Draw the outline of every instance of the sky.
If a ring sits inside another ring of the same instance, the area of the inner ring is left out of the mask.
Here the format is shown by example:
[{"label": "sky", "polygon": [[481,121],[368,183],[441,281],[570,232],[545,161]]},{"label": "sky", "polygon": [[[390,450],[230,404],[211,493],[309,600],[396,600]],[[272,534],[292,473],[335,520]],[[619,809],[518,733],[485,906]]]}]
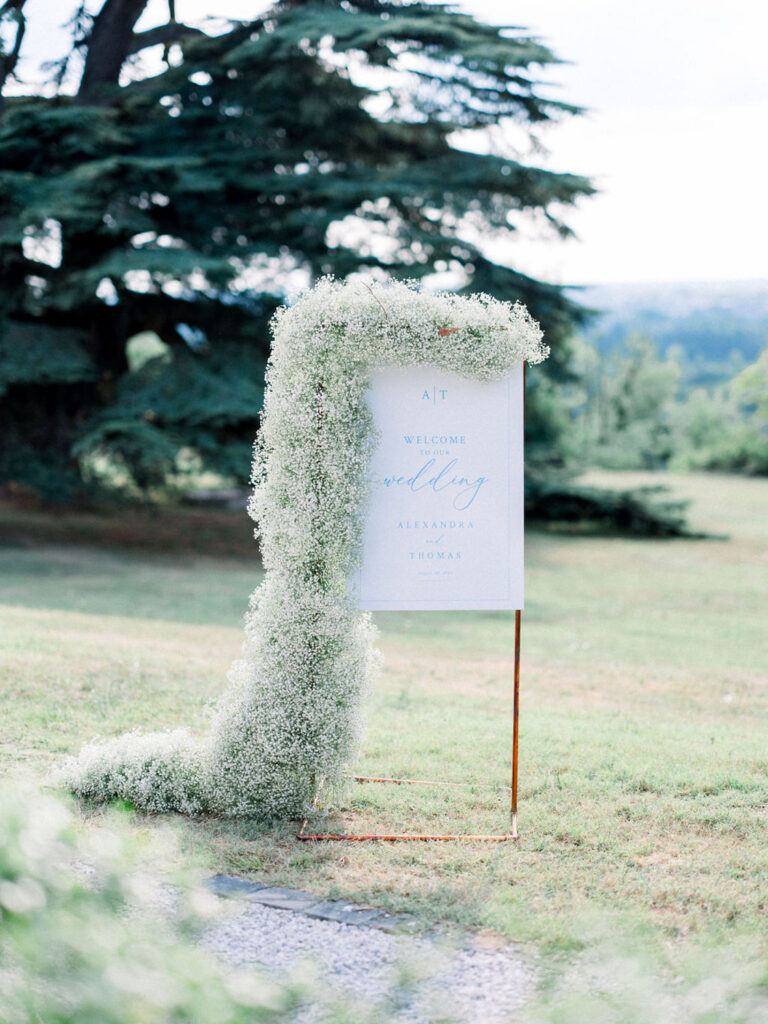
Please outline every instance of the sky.
[{"label": "sky", "polygon": [[[768,5],[752,0],[646,0],[641,5],[624,0],[461,0],[456,6],[488,22],[520,26],[547,43],[566,64],[548,68],[551,95],[587,107],[587,113],[548,128],[541,138],[549,151],[541,166],[591,176],[600,194],[583,202],[567,218],[578,240],[542,238],[537,227],[509,235],[490,255],[524,272],[561,284],[742,280],[768,277],[768,198],[768,67],[764,46],[768,35]],[[60,17],[51,18],[51,0],[28,0],[29,30],[25,48],[30,63],[60,54],[65,36],[56,28],[74,4],[56,3]],[[214,13],[241,18],[254,17],[268,5],[260,0],[177,0],[177,18],[190,22]],[[165,0],[151,0],[139,29],[166,19]]]},{"label": "sky", "polygon": [[646,0],[642,3],[615,0],[468,0],[462,6],[484,20],[498,22],[511,16],[547,43],[569,66],[552,69],[563,98],[589,108],[589,115],[559,125],[544,138],[551,152],[549,167],[589,174],[602,191],[569,219],[581,241],[560,244],[529,242],[523,260],[530,270],[558,283],[717,281],[768,277],[768,202],[766,188],[768,156],[768,64],[764,53],[768,33],[768,5],[752,0]]}]

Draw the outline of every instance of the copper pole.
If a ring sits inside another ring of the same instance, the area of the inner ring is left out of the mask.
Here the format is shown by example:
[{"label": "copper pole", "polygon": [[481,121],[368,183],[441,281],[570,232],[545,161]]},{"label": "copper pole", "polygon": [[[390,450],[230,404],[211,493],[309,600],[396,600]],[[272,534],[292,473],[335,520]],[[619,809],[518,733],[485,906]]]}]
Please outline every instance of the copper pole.
[{"label": "copper pole", "polygon": [[498,835],[428,834],[307,834],[301,831],[296,836],[297,840],[308,842],[325,841],[361,842],[370,841],[442,841],[505,842],[515,837],[508,834]]},{"label": "copper pole", "polygon": [[[344,776],[360,783],[372,782],[375,783],[388,783],[400,785],[420,785],[440,787],[459,787],[478,788],[478,784],[469,782],[448,782],[428,780],[381,777],[355,776]],[[499,785],[488,784],[489,788],[497,790],[509,791],[510,787]]]},{"label": "copper pole", "polygon": [[[510,808],[511,816],[511,835],[514,840],[518,838],[517,811],[518,777],[519,708],[520,655],[521,639],[521,610],[517,609],[515,613],[514,683],[513,738],[511,802]],[[526,374],[527,365],[524,360],[523,365],[523,419],[525,415]]]},{"label": "copper pole", "polygon": [[514,696],[513,729],[512,775],[511,798],[511,835],[513,839],[518,839],[517,814],[518,772],[519,707],[520,650],[521,632],[521,610],[515,610],[515,642],[514,665]]}]

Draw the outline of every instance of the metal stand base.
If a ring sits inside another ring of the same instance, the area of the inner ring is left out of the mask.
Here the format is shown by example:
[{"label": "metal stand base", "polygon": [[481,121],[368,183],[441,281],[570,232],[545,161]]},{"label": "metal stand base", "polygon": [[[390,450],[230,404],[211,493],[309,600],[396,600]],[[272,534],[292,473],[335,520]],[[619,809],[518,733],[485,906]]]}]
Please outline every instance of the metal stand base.
[{"label": "metal stand base", "polygon": [[[348,842],[379,841],[461,841],[484,842],[504,842],[518,839],[517,824],[517,813],[512,815],[512,828],[510,833],[493,835],[443,834],[413,834],[405,833],[383,834],[376,833],[360,834],[307,833],[305,830],[309,819],[304,820],[295,839],[302,841],[344,841]],[[378,783],[389,783],[399,785],[415,785],[459,787],[473,785],[469,783],[443,783],[436,781],[403,779],[380,777],[354,776],[354,781],[361,783],[371,782]],[[509,792],[511,788],[503,786],[495,786],[494,789]]]},{"label": "metal stand base", "polygon": [[[338,841],[342,842],[385,841],[453,841],[498,842],[515,841],[519,838],[517,817],[519,709],[521,611],[515,610],[514,681],[512,777],[512,787],[495,786],[496,790],[502,790],[510,794],[511,829],[509,833],[497,835],[425,834],[398,833],[394,834],[312,834],[305,831],[309,819],[305,819],[295,839],[302,841]],[[444,783],[428,780],[403,779],[384,777],[352,776],[358,783],[385,783],[389,784],[458,787],[472,785],[468,783]],[[323,783],[321,779],[318,793],[315,799],[316,806]]]}]

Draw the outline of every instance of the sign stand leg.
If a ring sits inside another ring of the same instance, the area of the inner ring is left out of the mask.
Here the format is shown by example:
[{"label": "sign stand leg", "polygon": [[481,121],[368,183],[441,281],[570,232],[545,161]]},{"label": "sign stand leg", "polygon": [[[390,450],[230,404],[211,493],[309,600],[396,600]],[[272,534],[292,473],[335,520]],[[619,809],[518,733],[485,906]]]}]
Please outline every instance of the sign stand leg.
[{"label": "sign stand leg", "polygon": [[[305,830],[309,819],[304,820],[296,837],[299,841],[421,841],[440,840],[489,841],[502,842],[506,840],[515,840],[519,838],[517,820],[518,766],[519,698],[520,655],[521,627],[521,610],[515,610],[514,682],[512,774],[511,799],[510,809],[511,815],[511,831],[502,835],[426,834],[383,834],[379,833],[359,834],[308,834]],[[359,776],[351,776],[358,783],[387,783],[399,785],[417,785],[455,787],[470,784],[383,777]],[[495,787],[506,790],[508,787]],[[319,792],[315,799],[317,805]]]},{"label": "sign stand leg", "polygon": [[520,670],[521,622],[521,610],[515,610],[515,617],[514,680],[513,736],[512,769],[511,803],[510,807],[511,817],[511,839],[518,839],[517,811],[518,779],[518,748],[519,726],[519,692]]}]

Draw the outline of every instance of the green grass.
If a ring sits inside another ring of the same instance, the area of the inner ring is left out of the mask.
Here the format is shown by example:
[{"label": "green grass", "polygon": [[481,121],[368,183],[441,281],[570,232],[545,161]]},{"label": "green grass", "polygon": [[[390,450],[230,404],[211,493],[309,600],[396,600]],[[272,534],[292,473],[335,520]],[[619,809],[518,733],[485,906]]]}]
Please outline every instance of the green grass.
[{"label": "green grass", "polygon": [[[529,533],[526,608],[523,619],[520,840],[517,844],[297,844],[292,828],[209,821],[176,823],[184,844],[209,867],[369,902],[552,949],[573,947],[585,912],[609,910],[633,916],[660,942],[762,931],[768,899],[768,759],[765,612],[768,593],[768,481],[719,476],[669,477],[676,493],[692,498],[692,524],[729,539],[657,541]],[[40,778],[49,766],[93,736],[185,724],[203,731],[207,704],[224,688],[227,665],[239,654],[241,617],[259,574],[245,517],[196,513],[104,520],[5,508],[0,517],[0,638],[3,705],[0,750],[4,771]],[[511,743],[513,622],[511,613],[389,613],[378,616],[386,670],[368,701],[368,726],[358,771],[467,783],[452,789],[356,785],[344,806],[319,824],[348,831],[505,831],[507,795],[489,787],[508,784]],[[639,474],[598,474],[591,482],[650,482]]]}]

